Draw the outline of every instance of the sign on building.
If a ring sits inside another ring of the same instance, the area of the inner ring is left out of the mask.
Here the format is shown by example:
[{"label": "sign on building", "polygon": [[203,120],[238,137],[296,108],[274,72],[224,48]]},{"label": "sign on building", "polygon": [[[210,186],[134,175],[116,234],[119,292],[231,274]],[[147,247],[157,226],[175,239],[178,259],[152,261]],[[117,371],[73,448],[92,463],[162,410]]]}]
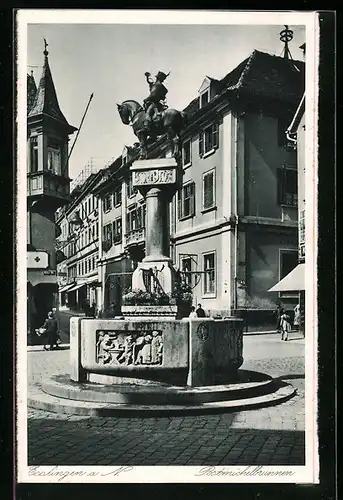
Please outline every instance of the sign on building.
[{"label": "sign on building", "polygon": [[299,259],[300,261],[305,259],[305,211],[304,209],[299,211],[299,221],[298,225],[299,237]]},{"label": "sign on building", "polygon": [[41,251],[31,251],[27,252],[27,268],[32,269],[45,269],[48,267],[49,263],[49,256],[47,252]]}]

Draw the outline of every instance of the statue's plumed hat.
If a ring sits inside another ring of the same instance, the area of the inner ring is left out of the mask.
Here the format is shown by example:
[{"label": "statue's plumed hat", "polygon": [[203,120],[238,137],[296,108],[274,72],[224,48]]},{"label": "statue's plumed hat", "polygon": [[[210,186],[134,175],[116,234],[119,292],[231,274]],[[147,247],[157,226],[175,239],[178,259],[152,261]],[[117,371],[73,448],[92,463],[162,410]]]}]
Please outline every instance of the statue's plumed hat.
[{"label": "statue's plumed hat", "polygon": [[162,81],[166,79],[170,73],[170,72],[167,74],[163,73],[165,72],[159,71],[158,72],[156,76],[157,79],[162,80]]}]

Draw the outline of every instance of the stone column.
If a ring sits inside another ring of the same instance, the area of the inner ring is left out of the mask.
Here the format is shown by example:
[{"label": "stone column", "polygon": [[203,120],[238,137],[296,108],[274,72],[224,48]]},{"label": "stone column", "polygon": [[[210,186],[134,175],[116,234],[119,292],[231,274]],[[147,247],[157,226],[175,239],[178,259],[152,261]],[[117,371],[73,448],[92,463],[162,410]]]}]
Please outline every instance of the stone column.
[{"label": "stone column", "polygon": [[159,187],[153,187],[146,193],[146,208],[147,212],[146,231],[146,256],[142,261],[147,262],[158,260],[169,260],[169,244],[168,223],[167,216],[168,204],[163,197],[163,190]]},{"label": "stone column", "polygon": [[146,256],[133,273],[132,282],[132,288],[145,290],[142,270],[147,269],[151,269],[155,274],[164,291],[169,294],[172,291],[175,277],[175,273],[169,251],[170,242],[168,218],[169,206],[170,201],[177,188],[177,164],[174,158],[161,158],[163,159],[145,160],[139,160],[133,163],[131,167],[133,174],[133,185],[139,189],[146,201],[146,232],[145,236],[146,244]]}]

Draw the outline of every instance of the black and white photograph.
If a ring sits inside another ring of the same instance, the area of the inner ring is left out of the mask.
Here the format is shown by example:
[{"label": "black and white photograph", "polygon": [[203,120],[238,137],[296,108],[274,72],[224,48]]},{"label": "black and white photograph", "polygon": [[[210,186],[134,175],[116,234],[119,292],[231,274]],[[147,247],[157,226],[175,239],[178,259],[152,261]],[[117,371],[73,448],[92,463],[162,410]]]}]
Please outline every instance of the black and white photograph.
[{"label": "black and white photograph", "polygon": [[317,167],[318,15],[314,12],[147,11],[19,9],[17,13],[17,306],[16,423],[18,482],[69,483],[77,482],[318,483],[317,392],[317,204]]}]

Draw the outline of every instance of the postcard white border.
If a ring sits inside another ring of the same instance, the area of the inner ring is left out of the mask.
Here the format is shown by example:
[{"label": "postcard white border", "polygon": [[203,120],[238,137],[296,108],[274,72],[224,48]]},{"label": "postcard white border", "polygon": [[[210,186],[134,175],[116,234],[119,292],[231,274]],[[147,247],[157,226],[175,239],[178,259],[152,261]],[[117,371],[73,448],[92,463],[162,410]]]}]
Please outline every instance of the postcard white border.
[{"label": "postcard white border", "polygon": [[[18,43],[17,66],[18,75],[17,86],[18,109],[17,122],[17,156],[18,160],[17,177],[17,261],[19,265],[16,270],[17,281],[16,334],[17,341],[16,364],[17,390],[16,394],[17,412],[17,481],[31,483],[63,482],[68,483],[80,482],[123,483],[262,483],[303,483],[314,484],[319,482],[319,468],[317,414],[317,251],[317,188],[318,184],[317,149],[317,134],[319,35],[319,23],[318,14],[314,12],[263,12],[205,11],[129,10],[114,11],[107,10],[19,9],[17,13],[17,39]],[[153,24],[284,25],[302,25],[306,27],[306,190],[306,294],[305,303],[307,332],[305,346],[305,407],[306,465],[294,467],[222,466],[211,467],[213,473],[199,475],[200,466],[177,466],[159,467],[137,466],[124,470],[117,467],[64,467],[40,466],[33,469],[27,465],[27,406],[26,293],[27,288],[26,251],[26,108],[27,25],[31,23],[74,24]],[[274,475],[276,470],[283,471],[283,475]]]}]

